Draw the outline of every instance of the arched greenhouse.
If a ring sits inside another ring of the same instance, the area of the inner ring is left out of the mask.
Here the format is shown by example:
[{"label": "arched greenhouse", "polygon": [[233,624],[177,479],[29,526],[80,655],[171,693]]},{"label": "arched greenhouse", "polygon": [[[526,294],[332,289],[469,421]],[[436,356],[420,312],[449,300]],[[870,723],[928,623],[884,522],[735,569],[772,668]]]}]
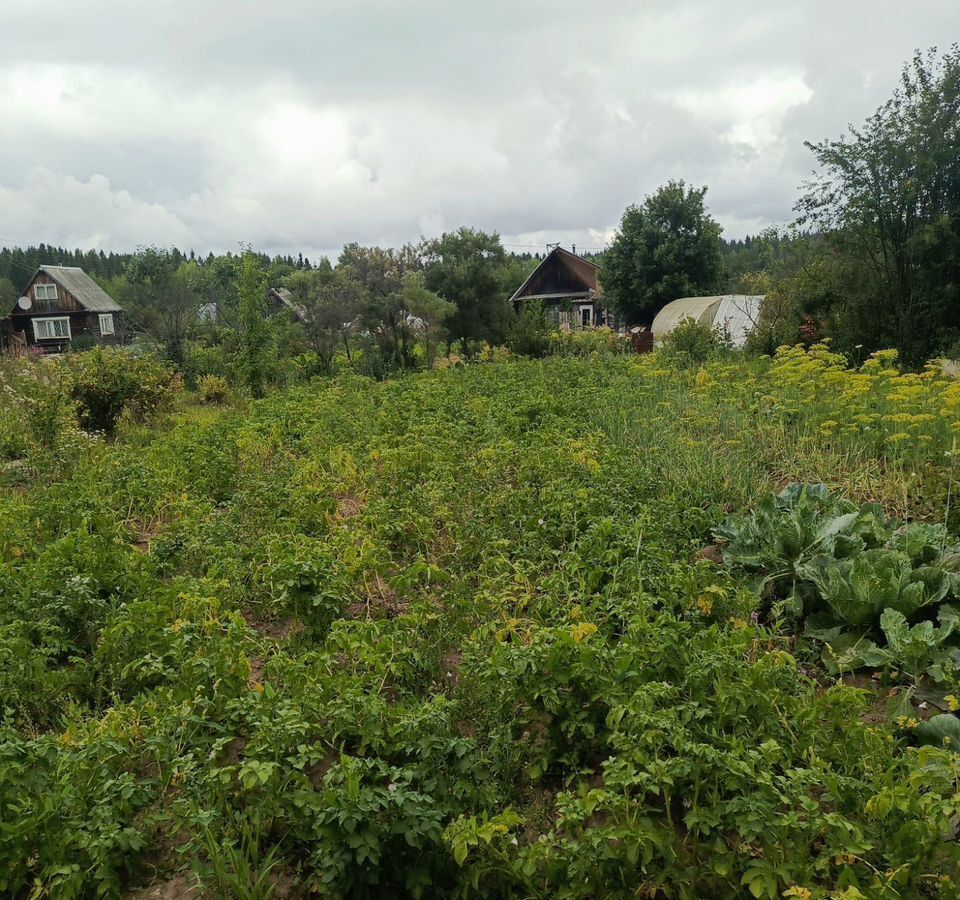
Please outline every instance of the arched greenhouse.
[{"label": "arched greenhouse", "polygon": [[659,342],[685,319],[692,319],[700,324],[723,331],[729,335],[732,346],[739,348],[743,346],[747,337],[758,321],[763,295],[721,295],[717,296],[680,298],[669,303],[658,312],[651,327],[655,341]]}]

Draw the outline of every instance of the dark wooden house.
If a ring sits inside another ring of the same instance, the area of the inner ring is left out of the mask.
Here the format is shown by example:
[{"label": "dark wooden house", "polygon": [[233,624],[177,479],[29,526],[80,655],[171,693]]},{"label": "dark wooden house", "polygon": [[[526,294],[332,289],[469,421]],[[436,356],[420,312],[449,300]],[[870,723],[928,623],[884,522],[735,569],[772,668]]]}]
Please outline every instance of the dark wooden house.
[{"label": "dark wooden house", "polygon": [[613,325],[612,316],[603,303],[603,291],[598,276],[600,266],[557,245],[544,259],[510,298],[515,310],[519,313],[526,303],[536,300],[541,301],[548,316],[562,328],[576,329],[604,325]]},{"label": "dark wooden house", "polygon": [[11,345],[34,345],[48,352],[58,352],[66,349],[71,342],[82,336],[91,339],[94,344],[115,344],[121,341],[123,334],[123,310],[96,282],[79,267],[44,265],[33,275],[4,322],[8,340]]}]

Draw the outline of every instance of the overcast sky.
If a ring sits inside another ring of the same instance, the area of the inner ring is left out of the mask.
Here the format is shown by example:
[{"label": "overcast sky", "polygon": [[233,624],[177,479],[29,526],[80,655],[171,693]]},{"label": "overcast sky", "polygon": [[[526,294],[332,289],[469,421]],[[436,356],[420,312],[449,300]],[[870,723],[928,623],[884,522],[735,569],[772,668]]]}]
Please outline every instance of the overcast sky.
[{"label": "overcast sky", "polygon": [[4,0],[0,101],[0,244],[47,243],[122,250],[148,243],[225,251],[244,241],[269,252],[333,253],[348,241],[394,245],[467,224],[499,232],[507,245],[542,247],[547,240],[600,248],[611,236],[625,207],[672,177],[709,186],[708,206],[732,237],[789,220],[799,185],[813,164],[802,141],[838,136],[849,122],[860,122],[888,96],[913,49],[948,45],[960,37],[960,0],[603,0],[591,3],[560,0],[312,0],[163,0]]}]

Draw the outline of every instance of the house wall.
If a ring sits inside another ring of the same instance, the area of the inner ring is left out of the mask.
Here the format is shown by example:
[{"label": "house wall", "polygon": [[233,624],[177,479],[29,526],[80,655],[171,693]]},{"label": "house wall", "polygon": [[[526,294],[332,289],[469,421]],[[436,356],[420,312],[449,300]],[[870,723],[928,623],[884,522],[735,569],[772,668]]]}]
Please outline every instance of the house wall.
[{"label": "house wall", "polygon": [[[73,296],[56,283],[54,279],[43,271],[37,273],[22,295],[30,296],[32,302],[31,310],[25,311],[29,315],[68,312],[85,312],[85,310]],[[58,297],[56,301],[38,300],[36,296],[36,286],[42,284],[53,284],[57,286]]]},{"label": "house wall", "polygon": [[[579,330],[584,327],[595,327],[606,325],[613,327],[613,317],[597,299],[588,300],[576,299],[560,299],[544,301],[544,310],[549,320],[565,330]],[[583,308],[589,309],[591,313],[589,323],[585,326],[583,322]]]}]

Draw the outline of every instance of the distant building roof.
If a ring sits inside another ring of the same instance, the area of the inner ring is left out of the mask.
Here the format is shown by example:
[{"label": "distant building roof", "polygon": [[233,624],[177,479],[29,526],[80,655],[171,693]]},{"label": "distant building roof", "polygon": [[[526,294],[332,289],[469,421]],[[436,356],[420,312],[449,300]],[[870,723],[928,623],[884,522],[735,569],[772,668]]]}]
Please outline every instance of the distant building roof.
[{"label": "distant building roof", "polygon": [[284,306],[291,310],[299,319],[306,320],[306,308],[295,299],[293,294],[286,287],[279,287],[277,288],[270,288],[270,293]]},{"label": "distant building roof", "polygon": [[510,298],[511,303],[521,300],[531,300],[572,299],[600,297],[603,291],[597,276],[599,268],[595,263],[557,246],[546,256]]},{"label": "distant building roof", "polygon": [[764,295],[714,295],[716,296],[680,298],[669,303],[658,312],[651,326],[655,339],[659,340],[676,328],[682,321],[689,318],[709,327],[721,328],[727,332],[734,347],[742,347],[757,321]]},{"label": "distant building roof", "polygon": [[40,265],[38,273],[42,271],[50,277],[73,296],[81,306],[90,311],[99,312],[122,312],[122,308],[82,269],[78,267],[73,267],[49,265]]}]

